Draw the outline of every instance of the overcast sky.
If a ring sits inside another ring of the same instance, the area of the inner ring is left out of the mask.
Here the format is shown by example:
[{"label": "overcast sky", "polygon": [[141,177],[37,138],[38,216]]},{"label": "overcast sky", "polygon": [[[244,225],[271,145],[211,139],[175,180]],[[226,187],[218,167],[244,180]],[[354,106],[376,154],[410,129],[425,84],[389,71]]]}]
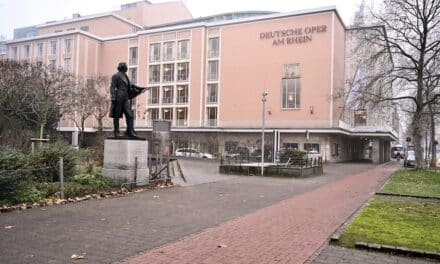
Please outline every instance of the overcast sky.
[{"label": "overcast sky", "polygon": [[[8,40],[13,38],[13,29],[21,27],[30,26],[43,23],[47,21],[60,20],[71,17],[73,13],[80,13],[82,16],[111,11],[119,9],[121,4],[135,2],[137,0],[0,0],[0,35],[6,36]],[[359,6],[360,0],[255,0],[184,0],[187,7],[194,17],[206,16],[221,13],[236,11],[257,11],[257,10],[286,12],[310,8],[329,6],[336,6],[338,11],[347,25],[350,24],[354,13]],[[151,0],[152,3],[167,2],[163,0]]]}]

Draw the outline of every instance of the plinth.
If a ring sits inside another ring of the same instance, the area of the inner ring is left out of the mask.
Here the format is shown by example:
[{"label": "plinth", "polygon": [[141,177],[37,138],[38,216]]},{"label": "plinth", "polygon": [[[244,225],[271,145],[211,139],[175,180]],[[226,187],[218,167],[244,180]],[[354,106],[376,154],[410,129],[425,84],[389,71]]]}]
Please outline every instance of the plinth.
[{"label": "plinth", "polygon": [[137,185],[144,185],[148,183],[149,176],[148,165],[148,141],[144,140],[116,139],[106,139],[104,145],[104,160],[102,172],[104,177],[108,179],[112,185],[119,186],[124,183],[132,183],[137,182]]}]

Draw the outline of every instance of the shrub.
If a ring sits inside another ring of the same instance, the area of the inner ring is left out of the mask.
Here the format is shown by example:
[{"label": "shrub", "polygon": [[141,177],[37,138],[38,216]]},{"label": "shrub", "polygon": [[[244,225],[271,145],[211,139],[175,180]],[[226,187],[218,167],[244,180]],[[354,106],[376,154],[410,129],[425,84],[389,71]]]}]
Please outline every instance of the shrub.
[{"label": "shrub", "polygon": [[71,178],[75,175],[75,167],[81,157],[81,153],[70,146],[66,144],[56,143],[38,149],[34,153],[29,156],[29,162],[32,167],[37,168],[48,168],[45,170],[36,170],[33,174],[35,180],[39,182],[52,182],[59,181],[59,158],[63,156],[63,165],[65,182]]},{"label": "shrub", "polygon": [[26,156],[21,152],[17,150],[11,148],[5,147],[0,147],[0,200],[4,201],[1,203],[6,203],[10,202],[15,195],[16,191],[20,188],[29,184],[32,180],[31,170],[28,166]]},{"label": "shrub", "polygon": [[31,185],[25,185],[18,189],[14,197],[14,202],[19,203],[32,203],[37,202],[45,198],[44,193],[38,190],[35,186]]},{"label": "shrub", "polygon": [[290,159],[289,158],[292,160],[303,159],[306,157],[306,152],[298,150],[285,150],[281,155],[281,162],[286,162]]},{"label": "shrub", "polygon": [[85,195],[99,192],[98,188],[88,185],[84,185],[77,182],[69,182],[65,184],[64,188],[65,194],[65,198],[72,198],[85,196]]},{"label": "shrub", "polygon": [[84,163],[78,166],[78,170],[79,174],[75,175],[73,179],[73,181],[84,185],[88,185],[93,187],[99,190],[104,190],[108,188],[109,184],[108,180],[104,177],[103,177],[101,172],[101,168],[92,163]]}]

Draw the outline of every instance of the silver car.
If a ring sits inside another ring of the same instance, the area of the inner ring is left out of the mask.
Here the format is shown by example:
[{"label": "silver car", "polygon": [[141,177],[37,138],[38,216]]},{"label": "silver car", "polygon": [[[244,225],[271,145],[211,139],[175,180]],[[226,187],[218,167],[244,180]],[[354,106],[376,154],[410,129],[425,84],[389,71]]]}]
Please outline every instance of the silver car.
[{"label": "silver car", "polygon": [[175,156],[188,157],[199,158],[212,159],[215,157],[211,154],[207,153],[203,153],[195,149],[191,148],[180,148],[175,150]]}]

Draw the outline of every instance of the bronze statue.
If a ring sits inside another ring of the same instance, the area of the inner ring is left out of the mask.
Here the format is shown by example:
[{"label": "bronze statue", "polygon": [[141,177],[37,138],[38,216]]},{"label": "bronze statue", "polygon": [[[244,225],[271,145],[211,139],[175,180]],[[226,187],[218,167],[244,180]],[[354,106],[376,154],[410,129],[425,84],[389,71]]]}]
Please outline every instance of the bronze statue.
[{"label": "bronze statue", "polygon": [[[141,93],[146,91],[147,88],[140,87],[130,83],[130,81],[126,73],[128,69],[126,62],[120,62],[117,68],[118,72],[113,75],[112,78],[110,90],[111,96],[111,107],[109,116],[113,118],[114,132],[114,138],[126,138],[141,139],[136,133],[134,129],[134,117],[132,109],[131,111],[132,103],[132,99]],[[119,119],[123,117],[121,116],[124,115],[126,119],[127,129],[124,136],[120,133],[119,126]]]}]

